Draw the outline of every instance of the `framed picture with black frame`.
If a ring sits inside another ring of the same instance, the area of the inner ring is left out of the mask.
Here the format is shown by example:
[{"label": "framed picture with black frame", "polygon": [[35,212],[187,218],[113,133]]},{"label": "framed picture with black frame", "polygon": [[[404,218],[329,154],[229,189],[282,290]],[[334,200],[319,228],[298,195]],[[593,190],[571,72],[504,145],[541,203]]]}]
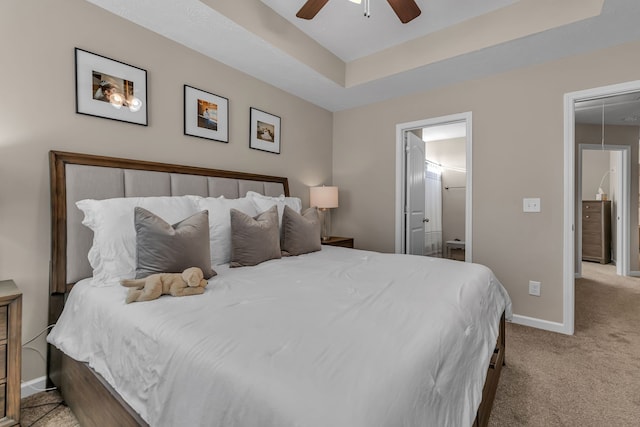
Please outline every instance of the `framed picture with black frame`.
[{"label": "framed picture with black frame", "polygon": [[280,154],[281,140],[281,118],[272,114],[260,110],[252,107],[250,109],[250,148],[269,152],[277,154]]},{"label": "framed picture with black frame", "polygon": [[76,113],[147,126],[148,122],[147,95],[147,75],[146,70],[75,47],[76,107]]},{"label": "framed picture with black frame", "polygon": [[229,101],[227,98],[186,85],[184,85],[184,134],[188,135],[217,141],[227,143],[229,142]]}]

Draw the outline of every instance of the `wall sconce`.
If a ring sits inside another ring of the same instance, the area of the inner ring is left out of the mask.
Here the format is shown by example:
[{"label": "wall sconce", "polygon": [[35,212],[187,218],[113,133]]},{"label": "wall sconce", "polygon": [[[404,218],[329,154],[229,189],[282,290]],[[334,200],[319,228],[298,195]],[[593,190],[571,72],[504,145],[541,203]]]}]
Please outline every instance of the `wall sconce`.
[{"label": "wall sconce", "polygon": [[339,206],[338,201],[338,187],[334,186],[319,186],[319,187],[310,187],[310,205],[319,209],[321,213],[322,226],[321,239],[324,241],[329,240],[330,236],[330,214],[329,209],[336,208]]}]

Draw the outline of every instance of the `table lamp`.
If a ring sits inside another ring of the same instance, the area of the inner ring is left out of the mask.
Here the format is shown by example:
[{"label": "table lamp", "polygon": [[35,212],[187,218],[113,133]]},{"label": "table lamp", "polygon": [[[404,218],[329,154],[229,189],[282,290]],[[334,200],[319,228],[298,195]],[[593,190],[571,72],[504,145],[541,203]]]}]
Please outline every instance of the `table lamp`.
[{"label": "table lamp", "polygon": [[322,218],[321,219],[322,224],[321,239],[324,241],[329,240],[330,236],[330,214],[329,209],[336,208],[338,207],[338,188],[335,186],[319,186],[310,188],[310,204],[312,207],[316,207],[320,210]]}]

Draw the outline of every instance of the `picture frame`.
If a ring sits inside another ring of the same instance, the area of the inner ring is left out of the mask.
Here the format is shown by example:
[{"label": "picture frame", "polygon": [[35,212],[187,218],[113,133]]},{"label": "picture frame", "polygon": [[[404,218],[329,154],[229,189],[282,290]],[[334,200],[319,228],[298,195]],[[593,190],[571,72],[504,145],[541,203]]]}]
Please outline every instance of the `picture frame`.
[{"label": "picture frame", "polygon": [[225,143],[229,143],[229,101],[227,98],[184,84],[184,134]]},{"label": "picture frame", "polygon": [[76,109],[76,113],[146,126],[148,125],[147,83],[147,73],[144,69],[102,56],[79,48],[75,48]]},{"label": "picture frame", "polygon": [[256,108],[250,107],[250,148],[273,153],[280,154],[281,140],[280,141],[281,129],[281,118],[272,114],[260,110]]}]

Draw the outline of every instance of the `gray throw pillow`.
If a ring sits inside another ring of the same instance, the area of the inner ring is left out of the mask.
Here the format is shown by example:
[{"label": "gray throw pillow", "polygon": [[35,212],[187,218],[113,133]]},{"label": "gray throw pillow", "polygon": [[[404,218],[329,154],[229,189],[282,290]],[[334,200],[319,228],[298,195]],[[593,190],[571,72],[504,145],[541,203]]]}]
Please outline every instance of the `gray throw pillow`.
[{"label": "gray throw pillow", "polygon": [[136,278],[143,278],[155,273],[178,273],[190,267],[199,267],[207,280],[217,274],[211,267],[209,239],[208,211],[199,212],[175,224],[171,225],[155,214],[141,207],[136,207],[134,211],[134,221],[136,233]]},{"label": "gray throw pillow", "polygon": [[300,214],[285,205],[283,214],[282,227],[282,247],[283,255],[290,255],[294,256],[321,250],[321,225],[316,207],[309,208]]},{"label": "gray throw pillow", "polygon": [[275,206],[262,213],[254,217],[252,217],[236,209],[230,209],[231,223],[231,258],[230,267],[254,266],[268,260],[273,259],[281,258],[279,224],[277,206]]}]

